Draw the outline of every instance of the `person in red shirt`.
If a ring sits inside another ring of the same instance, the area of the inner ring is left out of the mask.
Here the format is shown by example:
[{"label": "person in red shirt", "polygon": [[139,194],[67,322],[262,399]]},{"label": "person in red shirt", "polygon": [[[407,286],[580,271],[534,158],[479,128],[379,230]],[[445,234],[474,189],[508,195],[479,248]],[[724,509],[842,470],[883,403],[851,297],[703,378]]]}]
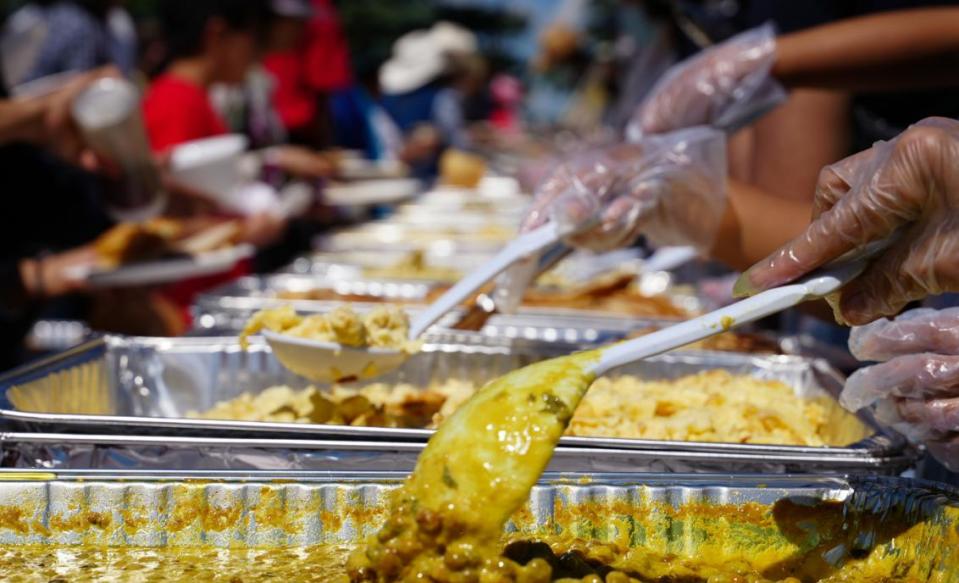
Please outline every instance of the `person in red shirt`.
[{"label": "person in red shirt", "polygon": [[[143,100],[144,120],[149,141],[154,151],[162,155],[178,144],[228,133],[227,125],[214,108],[207,92],[213,83],[242,84],[258,55],[257,44],[260,26],[268,19],[268,3],[264,0],[166,0],[159,4],[169,65],[150,85]],[[242,261],[229,273],[187,280],[164,287],[161,291],[162,296],[180,308],[185,321],[189,321],[189,307],[197,293],[251,271],[249,261]],[[285,223],[281,219],[267,213],[242,218],[242,240],[258,245],[270,243],[282,233]]]},{"label": "person in red shirt", "polygon": [[160,4],[162,21],[170,64],[151,84],[145,96],[143,105],[146,128],[151,145],[155,151],[162,152],[175,145],[188,141],[227,133],[226,125],[214,109],[208,95],[209,87],[214,83],[241,84],[256,60],[259,28],[268,16],[268,4],[261,0],[170,0]]}]

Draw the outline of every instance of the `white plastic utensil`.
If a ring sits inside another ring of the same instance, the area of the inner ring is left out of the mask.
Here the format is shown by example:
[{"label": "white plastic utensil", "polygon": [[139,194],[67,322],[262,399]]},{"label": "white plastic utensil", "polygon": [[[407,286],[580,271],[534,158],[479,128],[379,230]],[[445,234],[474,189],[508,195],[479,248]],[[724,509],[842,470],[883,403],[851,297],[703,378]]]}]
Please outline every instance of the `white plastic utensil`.
[{"label": "white plastic utensil", "polygon": [[[299,338],[265,330],[263,333],[278,360],[288,369],[311,380],[329,382],[372,378],[399,367],[410,355],[402,350],[381,348],[358,348],[343,346],[339,344]],[[467,275],[421,312],[413,318],[409,332],[409,340],[415,340],[441,317],[467,299],[488,282],[515,262],[552,245],[568,234],[564,232],[554,223],[549,223],[544,226],[516,238],[488,261]]]},{"label": "white plastic utensil", "polygon": [[649,334],[633,340],[614,345],[603,350],[600,359],[592,367],[592,371],[598,376],[623,365],[669,351],[687,344],[705,339],[743,324],[761,319],[809,300],[819,299],[838,290],[861,273],[867,265],[866,259],[860,258],[835,265],[826,270],[818,271],[795,283],[771,289],[731,305],[693,319]]}]

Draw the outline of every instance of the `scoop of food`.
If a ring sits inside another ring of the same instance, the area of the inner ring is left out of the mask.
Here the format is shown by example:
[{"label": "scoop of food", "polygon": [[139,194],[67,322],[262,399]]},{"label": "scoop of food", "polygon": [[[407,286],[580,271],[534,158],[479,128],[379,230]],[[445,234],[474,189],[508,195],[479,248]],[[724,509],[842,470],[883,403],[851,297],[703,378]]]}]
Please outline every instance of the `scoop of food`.
[{"label": "scoop of food", "polygon": [[[279,361],[292,371],[313,380],[331,382],[363,379],[375,377],[399,367],[413,351],[409,348],[425,331],[445,314],[479,291],[483,286],[512,264],[557,243],[566,234],[560,226],[550,223],[515,239],[494,257],[458,282],[409,322],[395,311],[373,311],[370,316],[380,319],[371,334],[363,333],[359,319],[344,312],[335,311],[319,320],[311,321],[310,326],[318,326],[320,332],[310,337],[286,333],[287,328],[295,328],[300,324],[292,311],[260,317],[261,322],[272,322],[275,326],[259,325],[255,317],[248,329],[255,331],[266,329],[264,334]],[[403,342],[399,342],[398,328],[405,323]],[[367,342],[369,336],[381,335],[375,344]],[[383,329],[394,331],[388,335],[382,335]]]},{"label": "scoop of food", "polygon": [[[402,364],[408,355],[417,351],[419,343],[410,339],[410,322],[407,314],[398,307],[386,305],[377,307],[362,317],[349,306],[340,306],[327,313],[304,316],[298,314],[289,305],[257,312],[249,321],[240,336],[241,345],[246,347],[250,335],[262,332],[267,339],[281,363],[293,372],[314,380],[325,381],[347,381],[376,376]],[[329,360],[316,359],[317,349],[330,352],[334,358]]]}]

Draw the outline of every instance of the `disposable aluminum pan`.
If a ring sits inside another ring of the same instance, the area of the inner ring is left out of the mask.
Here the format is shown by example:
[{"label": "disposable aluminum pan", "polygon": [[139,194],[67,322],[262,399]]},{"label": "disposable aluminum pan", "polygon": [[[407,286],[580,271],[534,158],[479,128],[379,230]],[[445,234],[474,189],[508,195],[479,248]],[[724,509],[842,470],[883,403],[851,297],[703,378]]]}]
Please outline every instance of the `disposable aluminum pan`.
[{"label": "disposable aluminum pan", "polygon": [[[345,472],[378,471],[412,471],[425,445],[423,441],[389,441],[381,439],[320,439],[253,437],[207,437],[147,435],[36,433],[11,433],[0,433],[2,467],[23,469],[118,470],[124,469],[157,470],[176,468],[183,470],[295,470]],[[880,472],[891,463],[888,459],[855,460],[829,459],[813,454],[797,454],[787,458],[771,459],[765,452],[706,452],[659,449],[606,448],[586,447],[577,444],[558,446],[548,468],[555,472],[618,472],[754,473],[779,474],[804,473],[811,465],[823,473],[847,474]]]},{"label": "disposable aluminum pan", "polygon": [[324,252],[399,250],[408,252],[419,251],[437,252],[446,251],[453,253],[494,253],[506,244],[514,230],[510,230],[511,235],[502,234],[491,237],[485,237],[477,233],[465,230],[454,232],[442,233],[438,231],[431,233],[424,229],[416,229],[406,226],[386,224],[375,224],[322,236],[313,241],[313,248]]},{"label": "disposable aluminum pan", "polygon": [[[436,289],[437,283],[409,280],[386,280],[354,279],[341,272],[333,275],[287,274],[242,278],[200,295],[193,306],[194,327],[205,335],[235,333],[242,329],[249,317],[258,310],[290,304],[300,313],[322,313],[341,305],[345,301],[300,299],[292,300],[279,297],[286,292],[305,292],[316,289],[333,291],[339,294],[377,297],[388,303],[407,304],[409,313],[415,313]],[[493,315],[486,323],[482,331],[486,335],[542,341],[556,341],[576,343],[595,343],[621,339],[632,331],[661,326],[671,321],[665,318],[631,317],[590,310],[534,307],[521,307],[516,315]],[[644,275],[642,284],[653,293],[665,293],[678,305],[692,312],[700,307],[699,300],[691,295],[672,293],[667,274]],[[463,312],[455,309],[436,325],[441,328],[451,328],[461,319]],[[359,311],[371,309],[379,303],[348,302]]]},{"label": "disposable aluminum pan", "polygon": [[[164,339],[107,337],[0,377],[0,415],[16,428],[28,431],[219,436],[254,438],[284,437],[368,441],[426,441],[430,430],[191,419],[186,417],[187,411],[204,411],[221,401],[281,384],[300,389],[309,383],[287,371],[275,361],[265,343],[255,341],[248,351],[241,350],[234,338],[192,338]],[[715,454],[730,454],[740,463],[739,471],[772,471],[860,471],[895,473],[911,465],[915,458],[900,436],[879,430],[868,414],[852,417],[827,398],[827,425],[837,432],[832,439],[846,447],[812,447],[579,437],[563,437],[562,446],[646,452],[652,461],[668,452],[704,454],[687,459],[693,465],[709,462]],[[463,334],[429,342],[399,370],[376,380],[386,383],[428,387],[434,380],[463,379],[478,385],[527,364],[571,350],[569,345],[486,338]],[[842,378],[822,363],[797,357],[686,352],[663,355],[624,368],[620,372],[644,378],[670,379],[713,368],[787,383],[803,398],[834,397],[842,387]]]},{"label": "disposable aluminum pan", "polygon": [[[660,559],[667,568],[708,561],[768,574],[815,570],[819,576],[854,581],[863,573],[871,580],[950,582],[959,579],[959,553],[955,552],[959,527],[959,492],[926,482],[884,478],[806,478],[572,474],[545,476],[504,530],[505,538],[532,540],[578,539],[586,543],[612,543]],[[399,475],[290,472],[259,474],[224,472],[15,472],[0,472],[0,554],[9,560],[40,554],[45,558],[32,572],[52,580],[81,567],[97,577],[117,576],[117,564],[130,562],[143,581],[148,573],[165,581],[183,567],[182,557],[198,553],[191,570],[210,569],[218,580],[246,579],[250,561],[268,561],[275,573],[295,572],[319,545],[354,546],[379,529],[386,517],[389,495],[398,485]],[[78,556],[97,556],[110,548],[132,553],[127,560],[77,561]],[[304,549],[284,554],[285,562],[268,550]],[[175,547],[177,553],[161,554],[161,547]]]}]

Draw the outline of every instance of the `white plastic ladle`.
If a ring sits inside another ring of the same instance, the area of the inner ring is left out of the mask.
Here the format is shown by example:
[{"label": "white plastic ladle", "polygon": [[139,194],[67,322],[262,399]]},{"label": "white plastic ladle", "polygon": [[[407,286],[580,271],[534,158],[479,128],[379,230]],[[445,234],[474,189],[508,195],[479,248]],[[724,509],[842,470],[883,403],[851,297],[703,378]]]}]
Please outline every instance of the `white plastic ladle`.
[{"label": "white plastic ladle", "polygon": [[795,283],[771,289],[723,308],[635,339],[608,347],[602,351],[600,359],[590,367],[597,377],[618,367],[662,353],[718,334],[743,324],[761,319],[809,300],[820,299],[838,290],[861,273],[867,265],[866,257],[870,256],[880,248],[876,247],[864,256],[834,264],[826,269],[818,271]]},{"label": "white plastic ladle", "polygon": [[[410,355],[405,351],[386,348],[359,348],[344,346],[337,343],[304,339],[264,330],[263,334],[278,360],[287,368],[295,373],[315,381],[330,382],[372,378],[390,371],[400,366]],[[550,223],[516,238],[490,260],[467,275],[421,312],[412,319],[408,339],[415,340],[442,316],[468,298],[512,264],[558,242],[569,233],[562,230],[554,223]]]}]

